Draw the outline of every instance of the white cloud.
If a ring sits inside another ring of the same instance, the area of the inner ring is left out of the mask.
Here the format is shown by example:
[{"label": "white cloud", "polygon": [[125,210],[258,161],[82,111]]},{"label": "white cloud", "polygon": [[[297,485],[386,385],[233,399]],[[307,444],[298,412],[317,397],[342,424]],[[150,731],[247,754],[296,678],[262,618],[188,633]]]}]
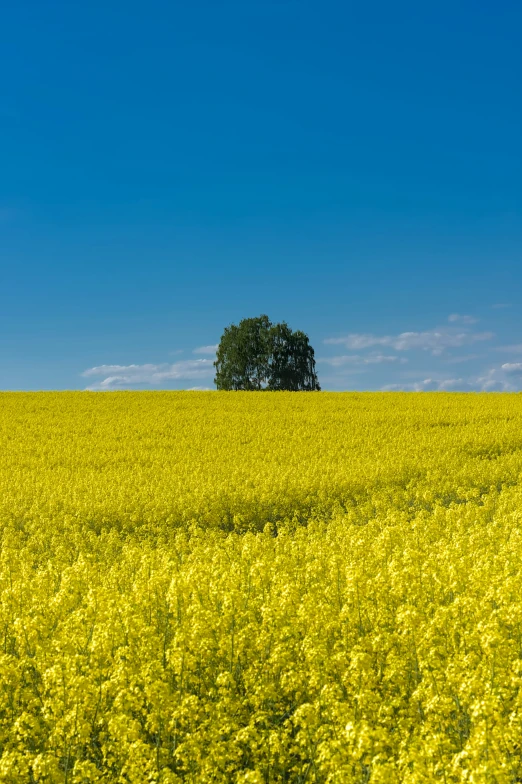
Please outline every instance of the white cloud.
[{"label": "white cloud", "polygon": [[384,391],[468,391],[474,388],[466,380],[459,378],[452,378],[440,380],[436,380],[431,378],[426,378],[422,380],[412,383],[387,385],[381,388]]},{"label": "white cloud", "polygon": [[[411,382],[390,384],[380,388],[384,391],[465,391],[487,392],[491,391],[510,392],[516,392],[522,385],[522,377],[519,383],[513,383],[514,379],[509,377],[509,371],[504,366],[500,368],[491,368],[482,375],[463,378],[434,378],[430,377]],[[519,372],[522,376],[522,363],[520,363],[520,369],[512,371],[515,376]]]},{"label": "white cloud", "polygon": [[324,344],[343,345],[347,348],[356,349],[362,349],[372,347],[378,345],[391,345],[392,338],[387,336],[379,337],[369,334],[351,333],[345,337],[337,338],[329,338],[324,340]]},{"label": "white cloud", "polygon": [[209,345],[200,347],[193,350],[194,355],[195,354],[207,354],[214,355],[218,349],[218,345],[217,344],[215,345]]},{"label": "white cloud", "polygon": [[420,350],[429,351],[434,355],[439,355],[449,348],[455,348],[481,341],[490,340],[494,334],[490,332],[475,333],[467,331],[456,331],[449,329],[418,332],[404,332],[394,336],[378,336],[371,334],[353,333],[341,338],[331,338],[324,340],[325,344],[343,345],[349,349],[359,350],[376,346],[388,346],[398,351]]},{"label": "white cloud", "polygon": [[514,374],[522,374],[522,363],[504,363],[500,368],[509,375]]},{"label": "white cloud", "polygon": [[438,390],[443,391],[459,390],[464,389],[469,389],[470,387],[468,382],[461,378],[449,378],[438,382],[434,382]]},{"label": "white cloud", "polygon": [[172,364],[164,363],[160,364],[126,365],[102,365],[88,369],[81,374],[85,377],[103,377],[88,388],[102,390],[127,388],[139,384],[146,384],[154,386],[158,386],[167,381],[183,379],[196,379],[210,376],[213,371],[213,364],[211,359],[198,359],[182,361]]},{"label": "white cloud", "polygon": [[463,315],[455,313],[449,316],[448,319],[449,322],[456,322],[470,325],[476,323],[478,321],[475,317],[468,315]]},{"label": "white cloud", "polygon": [[500,352],[511,353],[522,353],[522,343],[518,344],[515,344],[495,347],[495,350]]},{"label": "white cloud", "polygon": [[318,359],[317,362],[329,364],[334,367],[340,367],[348,365],[368,365],[375,364],[398,363],[403,364],[407,362],[405,358],[394,355],[370,354],[366,356],[358,355],[344,355]]},{"label": "white cloud", "polygon": [[506,392],[517,391],[518,387],[517,384],[513,384],[509,377],[509,375],[503,367],[501,368],[490,368],[484,375],[477,378],[476,383],[481,391],[501,391]]}]

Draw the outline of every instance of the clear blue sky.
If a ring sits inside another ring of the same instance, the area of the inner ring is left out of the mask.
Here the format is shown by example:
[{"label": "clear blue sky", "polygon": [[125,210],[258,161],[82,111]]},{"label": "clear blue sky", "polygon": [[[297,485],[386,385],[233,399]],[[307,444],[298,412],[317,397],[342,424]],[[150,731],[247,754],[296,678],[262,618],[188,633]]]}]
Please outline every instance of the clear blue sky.
[{"label": "clear blue sky", "polygon": [[2,4],[0,120],[0,389],[181,388],[212,387],[212,351],[225,325],[262,313],[307,332],[315,349],[319,377],[326,389],[435,388],[522,389],[522,5],[518,2],[312,2],[292,0],[69,2],[19,0]]}]

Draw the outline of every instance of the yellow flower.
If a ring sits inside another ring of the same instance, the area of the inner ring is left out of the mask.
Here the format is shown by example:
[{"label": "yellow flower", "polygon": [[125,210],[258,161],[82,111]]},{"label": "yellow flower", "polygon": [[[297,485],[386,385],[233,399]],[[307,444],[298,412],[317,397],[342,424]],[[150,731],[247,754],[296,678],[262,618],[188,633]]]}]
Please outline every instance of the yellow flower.
[{"label": "yellow flower", "polygon": [[511,783],[522,778],[522,395],[215,393],[124,393],[0,393],[0,782],[167,784],[269,784],[295,782],[330,784]]}]

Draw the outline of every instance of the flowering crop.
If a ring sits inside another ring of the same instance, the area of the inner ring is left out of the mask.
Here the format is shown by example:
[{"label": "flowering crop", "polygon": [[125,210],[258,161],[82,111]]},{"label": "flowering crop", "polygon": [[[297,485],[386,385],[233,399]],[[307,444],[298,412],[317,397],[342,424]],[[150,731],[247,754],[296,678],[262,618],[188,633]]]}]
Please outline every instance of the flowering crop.
[{"label": "flowering crop", "polygon": [[522,779],[522,395],[493,394],[315,393],[81,393],[0,393],[0,782],[172,784],[179,782],[382,784],[457,782],[508,784]]}]

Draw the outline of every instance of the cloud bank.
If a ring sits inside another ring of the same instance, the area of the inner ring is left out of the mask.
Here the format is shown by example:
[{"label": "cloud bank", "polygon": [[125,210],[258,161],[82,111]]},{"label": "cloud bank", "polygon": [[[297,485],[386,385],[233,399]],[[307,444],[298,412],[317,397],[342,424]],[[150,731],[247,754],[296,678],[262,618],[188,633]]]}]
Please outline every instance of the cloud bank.
[{"label": "cloud bank", "polygon": [[86,389],[92,390],[103,390],[128,388],[140,384],[145,384],[153,386],[158,386],[167,381],[206,378],[213,374],[213,361],[209,359],[195,359],[182,361],[170,364],[166,363],[159,364],[103,365],[87,369],[81,375],[88,378],[101,377],[101,379]]},{"label": "cloud bank", "polygon": [[450,328],[446,330],[437,330],[418,332],[404,332],[394,336],[387,335],[379,336],[369,333],[351,333],[344,337],[325,339],[324,344],[342,345],[349,349],[359,350],[377,346],[390,347],[398,351],[422,350],[431,352],[435,356],[442,354],[445,350],[473,344],[477,342],[490,340],[494,337],[492,332],[481,332],[455,331]]},{"label": "cloud bank", "polygon": [[514,392],[519,391],[522,385],[522,363],[507,363],[498,368],[491,368],[482,375],[456,378],[434,378],[430,377],[408,383],[401,383],[389,384],[380,388],[384,391],[464,391],[487,392]]}]

